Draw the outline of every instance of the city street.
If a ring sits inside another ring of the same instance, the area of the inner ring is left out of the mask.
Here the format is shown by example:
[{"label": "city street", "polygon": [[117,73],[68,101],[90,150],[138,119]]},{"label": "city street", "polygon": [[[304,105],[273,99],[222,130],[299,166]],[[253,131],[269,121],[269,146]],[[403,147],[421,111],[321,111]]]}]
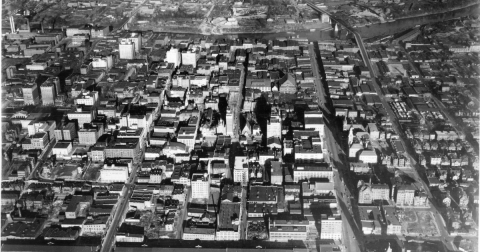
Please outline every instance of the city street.
[{"label": "city street", "polygon": [[[338,209],[341,214],[343,227],[342,230],[342,242],[346,249],[346,251],[361,251],[364,246],[360,246],[359,243],[363,234],[360,227],[358,226],[359,220],[355,220],[355,211],[352,211],[352,204],[355,209],[356,205],[351,203],[352,195],[348,186],[352,185],[344,178],[343,173],[348,172],[349,168],[344,156],[341,147],[334,136],[335,133],[340,140],[341,138],[340,132],[335,131],[336,128],[331,125],[330,118],[334,118],[335,114],[331,114],[327,100],[327,95],[322,84],[319,67],[319,58],[318,43],[315,47],[310,43],[309,48],[310,56],[312,61],[313,71],[316,77],[315,86],[319,101],[319,105],[324,113],[325,131],[325,147],[329,153],[325,155],[328,160],[334,167],[334,183],[338,205]],[[333,158],[331,161],[329,157]],[[332,128],[334,129],[332,133]]]},{"label": "city street", "polygon": [[234,121],[233,128],[233,135],[232,142],[237,142],[239,141],[240,133],[242,129],[240,129],[241,122],[240,118],[243,104],[243,92],[246,78],[245,67],[240,68],[241,72],[239,84],[238,99],[234,107],[234,110],[232,111],[233,115],[233,123]]},{"label": "city street", "polygon": [[[129,177],[128,181],[123,189],[123,197],[120,197],[120,199],[115,210],[114,217],[110,227],[107,227],[107,233],[102,242],[102,246],[101,251],[104,252],[111,252],[115,242],[115,235],[118,228],[121,224],[122,219],[128,209],[127,208],[129,199],[133,193],[135,185],[134,184],[137,172],[140,167],[140,163],[134,163],[133,167],[132,172]],[[145,147],[143,147],[140,154],[141,160],[143,160]]]},{"label": "city street", "polygon": [[187,191],[187,195],[184,204],[182,208],[177,216],[178,219],[177,220],[174,226],[175,226],[176,235],[176,239],[182,239],[183,233],[183,226],[185,219],[186,221],[187,207],[189,200],[190,202],[192,191],[191,187],[187,187],[186,189]]},{"label": "city street", "polygon": [[38,178],[38,169],[45,160],[49,157],[49,153],[51,152],[57,141],[55,138],[53,141],[51,141],[45,150],[40,156],[36,163],[34,169],[33,167],[32,172],[24,179],[27,181],[34,178]]}]

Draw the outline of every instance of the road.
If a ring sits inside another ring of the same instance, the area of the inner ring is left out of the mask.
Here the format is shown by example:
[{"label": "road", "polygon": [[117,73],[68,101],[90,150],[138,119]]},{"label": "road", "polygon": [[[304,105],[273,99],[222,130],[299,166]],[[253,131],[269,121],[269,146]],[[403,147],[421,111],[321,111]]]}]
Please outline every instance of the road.
[{"label": "road", "polygon": [[248,214],[246,204],[247,200],[246,199],[247,191],[247,187],[243,186],[242,189],[241,211],[240,216],[241,214],[241,222],[239,226],[240,240],[245,240],[247,239],[246,235],[247,221],[247,216]]},{"label": "road", "polygon": [[238,142],[239,141],[240,133],[242,129],[240,128],[241,122],[240,120],[241,112],[243,104],[243,92],[246,78],[245,67],[240,68],[241,72],[239,83],[239,87],[238,96],[238,100],[234,109],[232,112],[234,117],[233,120],[234,123],[233,128],[234,126],[233,133],[233,137],[232,141],[234,142]]},{"label": "road", "polygon": [[349,167],[345,155],[338,154],[344,152],[334,135],[339,136],[341,135],[332,124],[335,117],[330,111],[335,111],[329,108],[329,104],[327,100],[327,94],[321,80],[322,79],[319,67],[319,55],[318,44],[315,45],[309,44],[309,52],[312,64],[312,70],[315,76],[315,88],[317,93],[319,106],[324,113],[325,129],[325,138],[321,140],[327,145],[323,147],[332,155],[325,155],[329,162],[335,167],[334,172],[334,183],[339,211],[342,218],[342,241],[346,251],[363,251],[364,247],[361,238],[363,234],[359,225],[360,221],[359,218],[355,219],[355,209],[356,204],[352,204],[351,200],[353,196],[348,186],[355,185],[342,175],[348,173]]},{"label": "road", "polygon": [[121,196],[119,201],[115,210],[113,221],[111,223],[110,227],[107,227],[107,233],[103,240],[101,251],[104,252],[108,252],[112,251],[112,247],[114,246],[115,240],[115,234],[117,230],[121,223],[121,219],[125,213],[127,204],[129,199],[133,193],[134,185],[130,184],[126,184],[123,190],[123,196]]},{"label": "road", "polygon": [[174,226],[175,226],[176,236],[177,234],[176,239],[182,239],[183,233],[184,221],[186,218],[188,201],[189,202],[191,198],[192,191],[191,187],[186,187],[187,193],[185,201],[183,207],[181,208],[177,218],[177,220]]},{"label": "road", "polygon": [[[135,185],[134,184],[137,172],[141,163],[141,162],[135,162],[128,180],[124,187],[123,191],[123,196],[119,200],[116,207],[113,220],[110,227],[107,227],[107,233],[104,238],[102,242],[102,246],[101,251],[104,252],[108,252],[112,251],[112,247],[114,246],[115,240],[115,236],[117,229],[121,223],[121,219],[124,215],[128,209],[127,208],[129,199],[133,193]],[[141,149],[141,159],[142,161],[145,153],[145,146]]]},{"label": "road", "polygon": [[45,150],[40,156],[36,163],[34,168],[33,168],[31,173],[29,174],[25,180],[27,181],[33,178],[37,178],[38,169],[43,162],[49,157],[49,154],[56,143],[57,142],[56,139],[53,139],[49,144]]}]

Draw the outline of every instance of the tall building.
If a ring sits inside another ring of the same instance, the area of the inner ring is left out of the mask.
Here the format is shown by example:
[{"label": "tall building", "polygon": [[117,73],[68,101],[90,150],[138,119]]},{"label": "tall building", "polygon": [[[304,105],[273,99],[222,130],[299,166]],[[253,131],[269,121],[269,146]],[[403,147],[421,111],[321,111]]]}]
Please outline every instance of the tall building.
[{"label": "tall building", "polygon": [[39,99],[40,99],[39,95],[39,91],[37,85],[35,84],[27,84],[22,87],[23,96],[25,105],[35,105],[39,103]]},{"label": "tall building", "polygon": [[68,119],[73,120],[75,119],[78,120],[78,124],[79,128],[83,128],[83,125],[86,123],[91,123],[94,118],[94,110],[90,107],[91,108],[87,107],[83,108],[79,106],[80,107],[77,107],[75,111],[72,111],[67,113]]},{"label": "tall building", "polygon": [[134,51],[138,53],[141,50],[142,46],[142,37],[141,33],[137,32],[133,32],[125,31],[120,34],[119,41],[120,42],[124,41],[125,42],[130,42],[134,44]]},{"label": "tall building", "polygon": [[70,141],[77,137],[77,132],[75,128],[75,123],[71,122],[70,122],[65,125],[61,126],[57,129],[54,130],[55,137],[57,140],[58,141],[64,140],[65,141]]},{"label": "tall building", "polygon": [[232,111],[228,108],[227,107],[226,120],[226,135],[233,135],[233,115]]},{"label": "tall building", "polygon": [[234,170],[234,182],[242,183],[242,185],[247,185],[249,180],[248,175],[248,164],[247,157],[243,156],[237,156],[235,157]]},{"label": "tall building", "polygon": [[181,53],[182,59],[181,57],[182,63],[182,65],[192,65],[196,69],[197,61],[199,59],[200,55],[198,51],[198,48],[194,48],[190,46],[190,48],[186,51]]},{"label": "tall building", "polygon": [[37,134],[35,133],[43,132],[47,133],[49,141],[55,138],[55,134],[56,122],[52,120],[46,121],[39,121],[35,120],[35,121],[30,122],[27,127],[29,137],[30,136]]},{"label": "tall building", "polygon": [[196,173],[192,175],[191,185],[192,191],[192,198],[207,199],[209,198],[210,192],[210,178],[208,174],[198,173]]},{"label": "tall building", "polygon": [[95,144],[100,136],[103,135],[104,130],[102,126],[96,125],[96,127],[94,126],[90,126],[86,128],[81,129],[78,131],[79,143],[83,145],[91,146]]},{"label": "tall building", "polygon": [[120,59],[134,59],[135,57],[135,45],[133,42],[126,40],[121,40],[119,46],[119,53]]},{"label": "tall building", "polygon": [[179,65],[183,62],[182,61],[181,55],[178,49],[173,47],[166,53],[166,62],[171,63],[172,63],[176,66],[175,67],[181,66]]},{"label": "tall building", "polygon": [[55,101],[56,95],[56,89],[53,83],[46,83],[48,82],[44,83],[40,86],[40,89],[42,97],[42,101],[43,105],[53,105]]},{"label": "tall building", "polygon": [[77,105],[81,105],[94,106],[96,103],[98,99],[98,95],[99,96],[97,91],[91,91],[89,92],[84,92],[78,96],[75,100],[75,101]]}]

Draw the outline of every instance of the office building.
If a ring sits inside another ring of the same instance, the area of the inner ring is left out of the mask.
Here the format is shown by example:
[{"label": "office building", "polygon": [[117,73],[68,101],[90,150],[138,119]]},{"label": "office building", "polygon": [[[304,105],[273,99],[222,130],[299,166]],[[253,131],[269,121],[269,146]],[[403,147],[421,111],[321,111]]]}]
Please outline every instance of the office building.
[{"label": "office building", "polygon": [[78,132],[79,143],[83,145],[91,146],[95,144],[100,136],[102,136],[104,132],[103,126],[97,125],[88,125],[88,126],[81,129]]},{"label": "office building", "polygon": [[135,45],[133,42],[126,40],[121,40],[119,46],[119,55],[120,59],[134,59],[135,57]]},{"label": "office building", "polygon": [[136,160],[140,158],[139,154],[140,150],[139,141],[138,139],[130,139],[126,138],[128,139],[115,139],[117,140],[111,142],[105,149],[105,157],[108,158],[130,158]]},{"label": "office building", "polygon": [[199,50],[198,48],[193,48],[191,45],[188,50],[181,53],[181,58],[182,56],[181,62],[182,60],[182,65],[190,65],[194,67],[192,68],[196,68],[198,59],[199,59],[200,55]]},{"label": "office building", "polygon": [[22,88],[24,103],[26,105],[35,105],[39,104],[40,100],[39,92],[38,88],[36,84],[25,84]]},{"label": "office building", "polygon": [[274,218],[270,221],[269,228],[269,241],[278,242],[287,242],[290,240],[296,240],[303,241],[307,240],[307,236],[309,223],[307,220],[278,220]]},{"label": "office building", "polygon": [[320,239],[329,239],[340,240],[342,237],[342,229],[343,231],[342,221],[340,216],[334,216],[322,215],[320,223],[321,228],[320,233]]},{"label": "office building", "polygon": [[228,109],[227,107],[226,122],[226,135],[233,135],[234,129],[233,114],[229,107]]},{"label": "office building", "polygon": [[40,86],[41,96],[42,94],[42,104],[45,105],[52,105],[55,103],[56,93],[56,88],[54,84],[52,83],[46,83],[48,82],[44,83]]},{"label": "office building", "polygon": [[60,128],[54,130],[55,137],[57,140],[58,141],[64,140],[65,141],[70,141],[77,137],[77,132],[75,128],[75,124],[72,122],[71,122],[59,127]]},{"label": "office building", "polygon": [[67,115],[69,120],[76,120],[78,121],[78,125],[80,129],[84,127],[84,123],[85,124],[91,123],[94,118],[94,111],[91,107],[87,107],[77,106],[76,110],[68,112]]},{"label": "office building", "polygon": [[167,51],[166,56],[166,57],[165,61],[169,63],[173,63],[175,67],[179,67],[182,62],[182,58],[178,48],[171,47],[169,51]]},{"label": "office building", "polygon": [[48,139],[51,140],[55,138],[55,134],[56,122],[52,120],[44,121],[37,120],[33,120],[28,124],[27,128],[29,137],[30,136],[37,134],[35,133],[43,132],[48,134]]},{"label": "office building", "polygon": [[243,185],[247,185],[249,180],[248,173],[248,168],[247,157],[243,156],[237,156],[235,157],[234,170],[234,182],[240,183]]},{"label": "office building", "polygon": [[192,193],[192,198],[195,199],[208,199],[210,194],[210,177],[208,174],[196,173],[192,175],[191,183]]}]

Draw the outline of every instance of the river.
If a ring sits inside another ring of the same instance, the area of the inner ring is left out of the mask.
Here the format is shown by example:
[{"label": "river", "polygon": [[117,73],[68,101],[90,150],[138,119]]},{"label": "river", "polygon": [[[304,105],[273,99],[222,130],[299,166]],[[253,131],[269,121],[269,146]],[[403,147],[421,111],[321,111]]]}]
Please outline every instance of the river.
[{"label": "river", "polygon": [[476,4],[475,6],[456,10],[438,14],[434,14],[416,17],[401,19],[391,22],[376,24],[372,25],[368,27],[357,27],[356,30],[361,34],[362,38],[370,38],[380,36],[385,36],[390,35],[412,28],[417,25],[422,25],[431,23],[444,21],[467,16],[470,15],[478,15],[480,10],[480,4]]},{"label": "river", "polygon": [[[355,28],[361,35],[365,39],[382,36],[392,35],[396,33],[401,32],[414,27],[417,25],[421,25],[463,17],[470,15],[478,15],[480,12],[480,3],[474,6],[438,14],[433,14],[417,17],[401,19],[391,22],[375,24],[369,26]],[[269,33],[247,33],[231,35],[217,35],[213,36],[223,37],[227,36],[234,37],[264,38],[265,39],[276,39],[284,37],[298,36],[302,38],[307,38],[311,41],[318,41],[333,40],[339,38],[343,40],[348,33],[344,30],[337,31],[331,30],[327,31],[316,31],[314,32],[306,31]]]}]

